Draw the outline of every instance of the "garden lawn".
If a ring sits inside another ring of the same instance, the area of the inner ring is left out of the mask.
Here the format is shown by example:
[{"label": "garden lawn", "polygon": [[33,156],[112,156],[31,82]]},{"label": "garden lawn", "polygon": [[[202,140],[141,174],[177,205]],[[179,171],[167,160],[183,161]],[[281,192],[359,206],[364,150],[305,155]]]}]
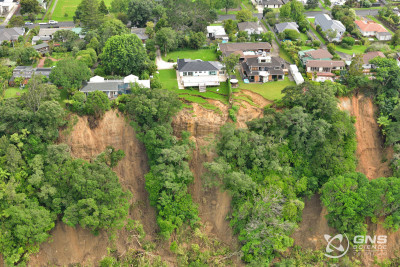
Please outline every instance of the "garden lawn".
[{"label": "garden lawn", "polygon": [[194,60],[195,59],[200,59],[204,61],[215,61],[217,60],[217,56],[215,51],[213,50],[215,49],[200,49],[196,50],[192,49],[181,49],[183,50],[179,50],[168,53],[167,55],[162,57],[164,61],[168,61],[168,59],[173,59],[176,63],[178,56],[181,60],[185,58]]},{"label": "garden lawn", "polygon": [[365,52],[366,48],[366,46],[362,45],[355,45],[351,48],[350,49],[346,49],[342,47],[339,45],[336,46],[336,51],[344,53],[351,55],[356,54],[363,54]]},{"label": "garden lawn", "polygon": [[[76,7],[80,4],[81,0],[58,0],[58,1],[53,14],[51,16],[49,13],[48,19],[50,19],[58,21],[73,21],[73,17],[75,13]],[[104,0],[105,4],[109,7],[111,4],[112,0]],[[63,15],[68,14],[67,18]]]},{"label": "garden lawn", "polygon": [[289,81],[288,77],[285,77],[284,81],[269,82],[260,84],[261,83],[253,83],[245,84],[241,79],[239,82],[239,88],[242,89],[249,90],[258,94],[264,97],[265,99],[273,101],[279,99],[280,99],[284,96],[281,92],[285,87],[295,85],[295,82],[291,81]]},{"label": "garden lawn", "polygon": [[306,33],[300,33],[300,36],[301,40],[307,41],[308,39],[308,37]]},{"label": "garden lawn", "polygon": [[312,25],[310,25],[310,28],[313,32],[319,39],[323,44],[326,44],[326,42],[324,38],[320,35]]},{"label": "garden lawn", "polygon": [[5,94],[5,99],[12,98],[14,98],[18,96],[18,94],[21,95],[28,90],[26,89],[22,89],[14,87],[9,87],[11,88],[6,89]]},{"label": "garden lawn", "polygon": [[[192,102],[200,104],[203,106],[203,104],[208,103],[206,99],[211,99],[220,101],[226,104],[228,103],[228,87],[226,82],[222,82],[220,86],[212,87],[207,87],[207,91],[203,93],[200,93],[197,88],[178,89],[177,79],[176,76],[176,72],[173,68],[169,70],[159,70],[159,78],[163,86],[163,88],[168,90],[173,91],[178,94],[180,98],[185,100],[189,102]],[[211,109],[208,104],[206,108]]]}]

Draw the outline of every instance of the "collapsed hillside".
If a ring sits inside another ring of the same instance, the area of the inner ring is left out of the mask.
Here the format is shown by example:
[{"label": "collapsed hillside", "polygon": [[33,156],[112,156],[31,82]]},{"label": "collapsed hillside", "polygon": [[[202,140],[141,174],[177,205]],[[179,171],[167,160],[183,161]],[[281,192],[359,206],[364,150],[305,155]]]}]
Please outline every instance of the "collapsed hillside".
[{"label": "collapsed hillside", "polygon": [[[65,132],[60,135],[60,141],[68,144],[71,148],[73,156],[89,160],[105,150],[108,145],[124,151],[126,155],[114,169],[120,179],[122,186],[132,192],[133,196],[132,202],[133,206],[130,211],[130,218],[138,220],[143,224],[147,239],[159,244],[157,233],[158,229],[155,210],[150,204],[145,186],[144,176],[149,170],[145,148],[135,137],[135,132],[125,117],[116,111],[108,111],[103,117],[96,128],[91,129],[86,117],[80,117],[70,133]],[[217,114],[213,111],[205,109],[194,103],[193,110],[184,109],[173,119],[174,135],[180,135],[181,130],[189,131],[196,146],[190,162],[190,167],[194,175],[195,179],[189,190],[199,207],[199,214],[206,233],[229,247],[234,252],[239,250],[239,245],[226,218],[230,210],[230,203],[231,199],[228,193],[217,188],[213,188],[205,191],[201,177],[204,171],[203,163],[211,160],[215,157],[215,153],[206,147],[212,146],[212,140],[219,131],[220,127],[229,121],[227,107],[220,102],[216,101],[223,114]],[[72,228],[59,221],[56,226],[51,232],[51,240],[41,245],[39,253],[31,256],[30,265],[35,266],[54,265],[61,266],[78,263],[89,266],[96,265],[107,253],[107,248],[116,248],[118,254],[124,254],[129,247],[138,247],[137,243],[129,241],[129,235],[121,230],[115,242],[110,242],[107,232],[101,232],[96,236],[89,231],[80,227]],[[246,121],[262,116],[263,109],[244,102],[237,115],[239,127],[244,127]],[[171,266],[177,266],[176,256],[169,251],[168,244],[158,245],[154,254],[159,256]],[[240,257],[235,254],[231,258],[236,265],[241,265]],[[252,98],[255,103],[260,106],[270,102]]]}]

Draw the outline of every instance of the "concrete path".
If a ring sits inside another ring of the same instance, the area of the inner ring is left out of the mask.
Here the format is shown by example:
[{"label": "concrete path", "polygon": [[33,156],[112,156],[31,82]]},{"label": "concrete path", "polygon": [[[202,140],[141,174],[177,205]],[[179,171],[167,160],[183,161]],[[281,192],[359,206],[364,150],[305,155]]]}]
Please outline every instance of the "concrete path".
[{"label": "concrete path", "polygon": [[173,65],[177,63],[174,62],[167,62],[162,59],[161,53],[159,49],[157,49],[156,63],[158,70],[169,69],[173,69]]},{"label": "concrete path", "polygon": [[9,21],[13,16],[16,12],[18,8],[18,5],[16,4],[14,4],[11,9],[7,16],[2,24],[2,26],[5,26],[3,27],[7,26],[7,25]]}]

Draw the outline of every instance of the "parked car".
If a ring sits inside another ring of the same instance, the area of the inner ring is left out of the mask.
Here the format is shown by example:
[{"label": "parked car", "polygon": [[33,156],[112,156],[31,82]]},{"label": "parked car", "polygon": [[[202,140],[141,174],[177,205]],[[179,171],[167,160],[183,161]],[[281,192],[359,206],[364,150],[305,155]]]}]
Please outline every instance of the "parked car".
[{"label": "parked car", "polygon": [[33,23],[29,21],[25,22],[25,25],[33,25]]},{"label": "parked car", "polygon": [[58,21],[53,20],[49,20],[49,24],[58,24]]}]

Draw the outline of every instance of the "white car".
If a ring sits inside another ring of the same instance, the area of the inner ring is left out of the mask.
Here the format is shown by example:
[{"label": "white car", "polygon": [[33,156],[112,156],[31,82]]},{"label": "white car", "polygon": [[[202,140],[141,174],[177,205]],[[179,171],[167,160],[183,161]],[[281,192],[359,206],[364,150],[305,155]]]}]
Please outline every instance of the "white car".
[{"label": "white car", "polygon": [[49,19],[49,24],[58,24],[58,21],[50,20]]}]

